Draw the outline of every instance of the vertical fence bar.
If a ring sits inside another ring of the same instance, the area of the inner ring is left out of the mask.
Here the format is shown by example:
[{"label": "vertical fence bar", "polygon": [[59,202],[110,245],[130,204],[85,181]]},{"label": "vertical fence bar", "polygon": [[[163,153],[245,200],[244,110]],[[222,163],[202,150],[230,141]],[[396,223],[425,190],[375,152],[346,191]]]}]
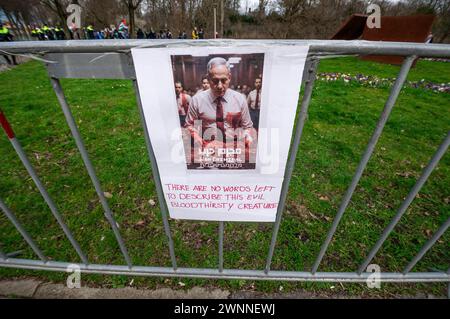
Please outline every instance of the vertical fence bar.
[{"label": "vertical fence bar", "polygon": [[118,225],[113,216],[99,182],[92,164],[90,160],[77,126],[74,119],[67,102],[59,80],[52,77],[51,82],[66,119],[81,155],[86,168],[105,212],[105,216],[111,225],[113,231],[121,250],[127,264],[131,269],[132,265],[127,249],[124,244],[123,240],[118,229]]},{"label": "vertical fence bar", "polygon": [[219,223],[219,272],[223,272],[223,266],[224,262],[223,257],[223,248],[224,230],[224,223],[225,222],[221,221]]},{"label": "vertical fence bar", "polygon": [[74,238],[71,232],[63,220],[55,204],[40,180],[29,160],[16,137],[12,129],[3,112],[0,109],[0,122],[12,145],[26,169],[29,174],[32,178],[39,191],[50,209],[53,215],[59,224],[65,234],[78,254],[84,264],[88,264],[87,258],[81,249],[78,243]]},{"label": "vertical fence bar", "polygon": [[40,249],[37,246],[26,230],[23,227],[12,212],[6,205],[3,201],[4,200],[0,199],[0,208],[22,236],[36,254],[43,262],[47,262],[47,259]]},{"label": "vertical fence bar", "polygon": [[419,252],[411,261],[405,268],[403,271],[403,274],[406,274],[411,271],[411,270],[420,260],[425,254],[435,243],[445,232],[449,227],[450,225],[450,218],[448,218],[441,226],[436,232],[424,245]]},{"label": "vertical fence bar", "polygon": [[317,68],[320,60],[313,60],[308,71],[308,78],[305,82],[305,86],[303,99],[301,105],[300,113],[298,118],[296,130],[292,144],[290,148],[289,157],[286,167],[280,198],[279,205],[277,211],[276,219],[274,224],[271,241],[265,267],[265,274],[269,272],[272,260],[282,216],[292,174],[304,126],[311,98],[316,76]]},{"label": "vertical fence bar", "polygon": [[151,142],[148,132],[146,123],[145,118],[142,107],[142,103],[140,97],[139,88],[136,80],[133,80],[133,84],[135,91],[137,103],[142,124],[144,132],[144,136],[146,144],[151,166],[152,172],[154,179],[159,203],[160,203],[161,214],[164,228],[167,239],[168,239],[169,251],[173,269],[176,270],[177,268],[176,258],[173,240],[171,234],[168,218],[168,214],[165,200],[162,188],[158,167]]},{"label": "vertical fence bar", "polygon": [[7,259],[6,253],[5,255],[0,249],[0,258],[3,259]]},{"label": "vertical fence bar", "polygon": [[383,233],[374,246],[371,250],[364,262],[361,264],[358,270],[358,274],[361,274],[371,261],[374,257],[382,245],[403,215],[416,196],[427,180],[432,172],[439,162],[443,155],[444,155],[450,144],[450,130],[445,139],[439,147],[438,149],[414,186],[409,193],[407,197],[402,204],[397,213],[383,232]]},{"label": "vertical fence bar", "polygon": [[331,227],[323,244],[311,271],[314,274],[317,270],[326,251],[332,239],[338,225],[350,201],[355,189],[371,156],[390,114],[402,88],[415,57],[416,56],[410,56],[405,58],[395,83],[392,89],[378,122],[375,130],[373,133],[365,151],[350,185],[345,194],[338,211],[334,219]]},{"label": "vertical fence bar", "polygon": [[[450,282],[449,280],[447,287],[447,298],[450,299]],[[447,271],[447,275],[448,273],[450,276],[450,267]]]}]

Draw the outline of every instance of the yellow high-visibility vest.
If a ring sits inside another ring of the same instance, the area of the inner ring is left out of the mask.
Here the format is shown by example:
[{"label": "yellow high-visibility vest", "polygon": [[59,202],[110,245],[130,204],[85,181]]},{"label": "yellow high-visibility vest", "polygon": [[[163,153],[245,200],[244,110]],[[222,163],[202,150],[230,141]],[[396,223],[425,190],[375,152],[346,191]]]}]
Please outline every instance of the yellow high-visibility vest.
[{"label": "yellow high-visibility vest", "polygon": [[4,26],[0,29],[0,34],[8,34],[9,33],[9,29]]}]

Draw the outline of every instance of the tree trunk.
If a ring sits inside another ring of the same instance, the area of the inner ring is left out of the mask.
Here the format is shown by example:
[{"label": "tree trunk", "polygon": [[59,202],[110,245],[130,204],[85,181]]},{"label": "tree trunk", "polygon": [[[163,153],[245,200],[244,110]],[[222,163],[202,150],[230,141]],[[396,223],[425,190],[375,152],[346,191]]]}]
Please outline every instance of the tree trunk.
[{"label": "tree trunk", "polygon": [[[66,8],[64,8],[62,2],[61,4],[61,0],[41,0],[41,3],[57,14],[58,18],[59,18],[61,27],[63,28],[65,33],[70,37],[70,33],[69,29],[67,25],[67,19],[68,15],[66,11]],[[77,4],[77,1],[75,1],[75,4]]]},{"label": "tree trunk", "polygon": [[70,31],[67,25],[67,21],[68,15],[65,9],[60,1],[55,1],[55,5],[57,12],[58,18],[59,16],[61,26],[64,30],[65,34],[69,37],[70,37]]},{"label": "tree trunk", "polygon": [[266,1],[264,0],[259,0],[258,11],[257,15],[258,17],[259,22],[262,23],[260,22],[264,19],[265,13],[265,9]]},{"label": "tree trunk", "polygon": [[134,28],[135,20],[134,22],[135,17],[134,15],[135,9],[132,4],[132,1],[129,1],[128,4],[128,8],[129,26],[129,38],[134,38]]},{"label": "tree trunk", "polygon": [[19,13],[19,15],[21,19],[23,22],[24,28],[27,34],[29,39],[32,38],[31,35],[31,31],[29,27],[30,24],[28,18],[23,18],[25,17],[21,14],[23,13]]},{"label": "tree trunk", "polygon": [[186,2],[187,1],[183,0],[181,2],[180,0],[181,14],[181,19],[179,27],[180,27],[180,30],[184,29],[186,25]]},{"label": "tree trunk", "polygon": [[16,12],[15,15],[16,19],[16,23],[23,32],[24,37],[28,39],[28,40],[30,39],[30,35],[27,31],[26,25],[23,21],[22,16],[21,18],[20,12]]},{"label": "tree trunk", "polygon": [[221,12],[220,23],[220,38],[223,38],[224,34],[224,0],[222,0],[220,1],[221,9],[220,7]]}]

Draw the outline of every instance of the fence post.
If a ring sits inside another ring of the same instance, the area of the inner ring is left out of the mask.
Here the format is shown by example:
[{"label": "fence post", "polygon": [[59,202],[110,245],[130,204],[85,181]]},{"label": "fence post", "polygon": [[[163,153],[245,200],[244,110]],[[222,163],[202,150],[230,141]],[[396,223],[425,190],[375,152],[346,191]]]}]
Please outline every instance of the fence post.
[{"label": "fence post", "polygon": [[161,213],[166,236],[168,240],[169,252],[171,259],[173,269],[176,270],[177,266],[173,240],[171,234],[168,218],[168,214],[165,200],[162,188],[161,181],[157,164],[150,138],[148,132],[144,114],[143,112],[138,85],[134,78],[133,84],[135,91],[137,103],[141,120],[142,125],[143,127],[145,140],[149,157],[156,188],[158,198],[160,205]]},{"label": "fence post", "polygon": [[376,127],[375,131],[374,131],[356,171],[351,183],[345,194],[340,206],[337,214],[334,219],[331,227],[323,244],[311,271],[314,274],[317,270],[328,247],[331,241],[339,223],[349,203],[358,183],[369,160],[393,108],[405,81],[412,64],[416,57],[417,56],[408,56],[404,61],[395,83],[392,89]]},{"label": "fence post", "polygon": [[406,274],[411,271],[411,270],[417,263],[435,243],[445,232],[449,227],[450,225],[450,216],[433,235],[424,245],[418,253],[405,268],[403,271],[403,274]]},{"label": "fence post", "polygon": [[265,269],[266,274],[269,272],[272,259],[282,216],[292,174],[294,167],[297,154],[300,143],[305,121],[307,116],[308,109],[310,102],[315,81],[317,69],[319,62],[319,60],[314,59],[308,72],[308,78],[305,82],[305,86],[303,100],[302,100],[300,112],[294,137],[290,149],[288,162],[286,166],[285,172],[276,218],[273,229],[271,242],[266,262]]},{"label": "fence post", "polygon": [[34,241],[20,223],[17,219],[16,217],[10,210],[3,201],[4,200],[0,199],[0,207],[4,213],[11,222],[19,232],[32,249],[41,260],[45,262],[47,261],[47,259],[40,249],[37,246]]},{"label": "fence post", "polygon": [[31,176],[34,182],[58,223],[76,251],[84,264],[89,264],[86,256],[81,249],[78,243],[73,236],[71,232],[63,220],[55,204],[42,183],[28,159],[26,154],[21,146],[3,112],[0,109],[0,123],[8,137],[10,142],[15,150],[30,176]]},{"label": "fence post", "polygon": [[439,147],[420,177],[409,193],[407,197],[402,204],[397,213],[393,218],[390,223],[383,232],[383,233],[374,246],[371,250],[364,262],[361,265],[358,270],[358,274],[361,274],[366,268],[381,247],[382,245],[403,215],[431,174],[448,148],[450,143],[450,130],[445,139]]},{"label": "fence post", "polygon": [[[106,274],[113,274],[202,278],[215,278],[260,280],[312,281],[333,282],[337,281],[364,282],[371,273],[351,272],[316,272],[359,181],[403,85],[414,56],[406,58],[379,120],[376,128],[367,146],[350,186],[347,190],[311,272],[307,271],[271,271],[270,269],[291,178],[305,122],[313,88],[318,60],[314,59],[311,68],[305,66],[305,74],[306,84],[296,129],[292,140],[281,193],[265,268],[261,270],[223,269],[224,222],[219,222],[218,234],[219,248],[218,269],[196,268],[177,268],[174,246],[169,226],[168,212],[154,153],[148,134],[136,79],[129,73],[131,64],[126,65],[127,73],[120,69],[125,66],[120,63],[110,66],[116,70],[110,74],[103,69],[103,75],[119,74],[121,78],[132,79],[135,91],[146,143],[161,209],[163,223],[168,242],[172,267],[133,266],[111,211],[103,193],[72,114],[66,100],[58,78],[70,77],[74,78],[101,77],[94,64],[79,72],[70,73],[80,65],[68,67],[64,55],[60,65],[64,71],[61,76],[55,74],[51,75],[51,82],[84,162],[121,250],[128,265],[90,264],[68,229],[21,147],[4,115],[0,112],[0,123],[50,209],[65,233],[85,264],[78,264],[83,272]],[[414,55],[436,57],[450,57],[450,46],[436,45],[363,42],[293,40],[277,42],[284,45],[310,44],[310,53],[327,56],[333,53],[340,54],[373,54]],[[47,51],[51,53],[96,53],[119,52],[146,43],[133,41],[114,41],[106,44],[94,41],[82,43],[61,41],[31,44],[23,43],[1,43],[0,48],[16,53],[33,53]],[[382,272],[381,281],[392,282],[449,282],[448,293],[450,299],[450,269],[445,272],[409,272],[413,268],[450,226],[450,217],[425,244],[406,267],[404,272]],[[0,250],[0,266],[12,268],[60,271],[65,271],[70,263],[58,261],[19,259],[17,252],[5,253]],[[394,220],[406,211],[415,195],[426,181],[435,165],[440,161],[434,156],[400,208]],[[391,222],[363,264],[371,261],[397,222]],[[25,231],[6,205],[0,205],[6,215],[30,245],[31,237],[24,235]],[[165,46],[168,44],[160,42],[154,46]],[[257,43],[272,45],[272,41]]]},{"label": "fence post", "polygon": [[51,78],[51,82],[70,129],[79,150],[88,173],[93,183],[98,196],[105,212],[105,216],[110,224],[128,267],[132,268],[132,263],[119,231],[117,224],[113,216],[99,182],[92,164],[90,161],[89,157],[76,124],[67,102],[61,86],[59,80],[55,78]]}]

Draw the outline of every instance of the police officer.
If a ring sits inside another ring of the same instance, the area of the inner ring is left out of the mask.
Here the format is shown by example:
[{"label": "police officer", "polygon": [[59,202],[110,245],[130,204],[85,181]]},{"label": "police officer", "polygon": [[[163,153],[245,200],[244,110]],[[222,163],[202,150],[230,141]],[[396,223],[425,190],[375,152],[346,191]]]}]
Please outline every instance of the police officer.
[{"label": "police officer", "polygon": [[46,40],[45,32],[41,29],[43,28],[38,28],[37,30],[38,32],[39,40],[44,41]]},{"label": "police officer", "polygon": [[65,40],[65,35],[64,31],[60,26],[56,26],[54,30],[56,35],[56,39],[59,40]]},{"label": "police officer", "polygon": [[12,41],[13,36],[8,28],[1,22],[0,23],[0,40],[3,42],[8,41]]},{"label": "police officer", "polygon": [[[13,36],[10,31],[6,26],[5,27],[1,21],[0,24],[0,42],[8,42],[13,41]],[[14,55],[11,56],[11,61],[8,55],[1,54],[4,57],[8,64],[13,65],[17,65],[17,63]]]},{"label": "police officer", "polygon": [[87,35],[88,40],[89,39],[95,39],[94,33],[94,29],[92,25],[90,23],[86,29]]},{"label": "police officer", "polygon": [[37,40],[39,36],[38,33],[36,26],[35,28],[34,26],[31,32],[31,36]]},{"label": "police officer", "polygon": [[42,30],[44,34],[44,38],[48,39],[49,40],[54,40],[54,36],[52,30],[47,26],[49,25],[45,24],[44,25],[42,28]]}]

